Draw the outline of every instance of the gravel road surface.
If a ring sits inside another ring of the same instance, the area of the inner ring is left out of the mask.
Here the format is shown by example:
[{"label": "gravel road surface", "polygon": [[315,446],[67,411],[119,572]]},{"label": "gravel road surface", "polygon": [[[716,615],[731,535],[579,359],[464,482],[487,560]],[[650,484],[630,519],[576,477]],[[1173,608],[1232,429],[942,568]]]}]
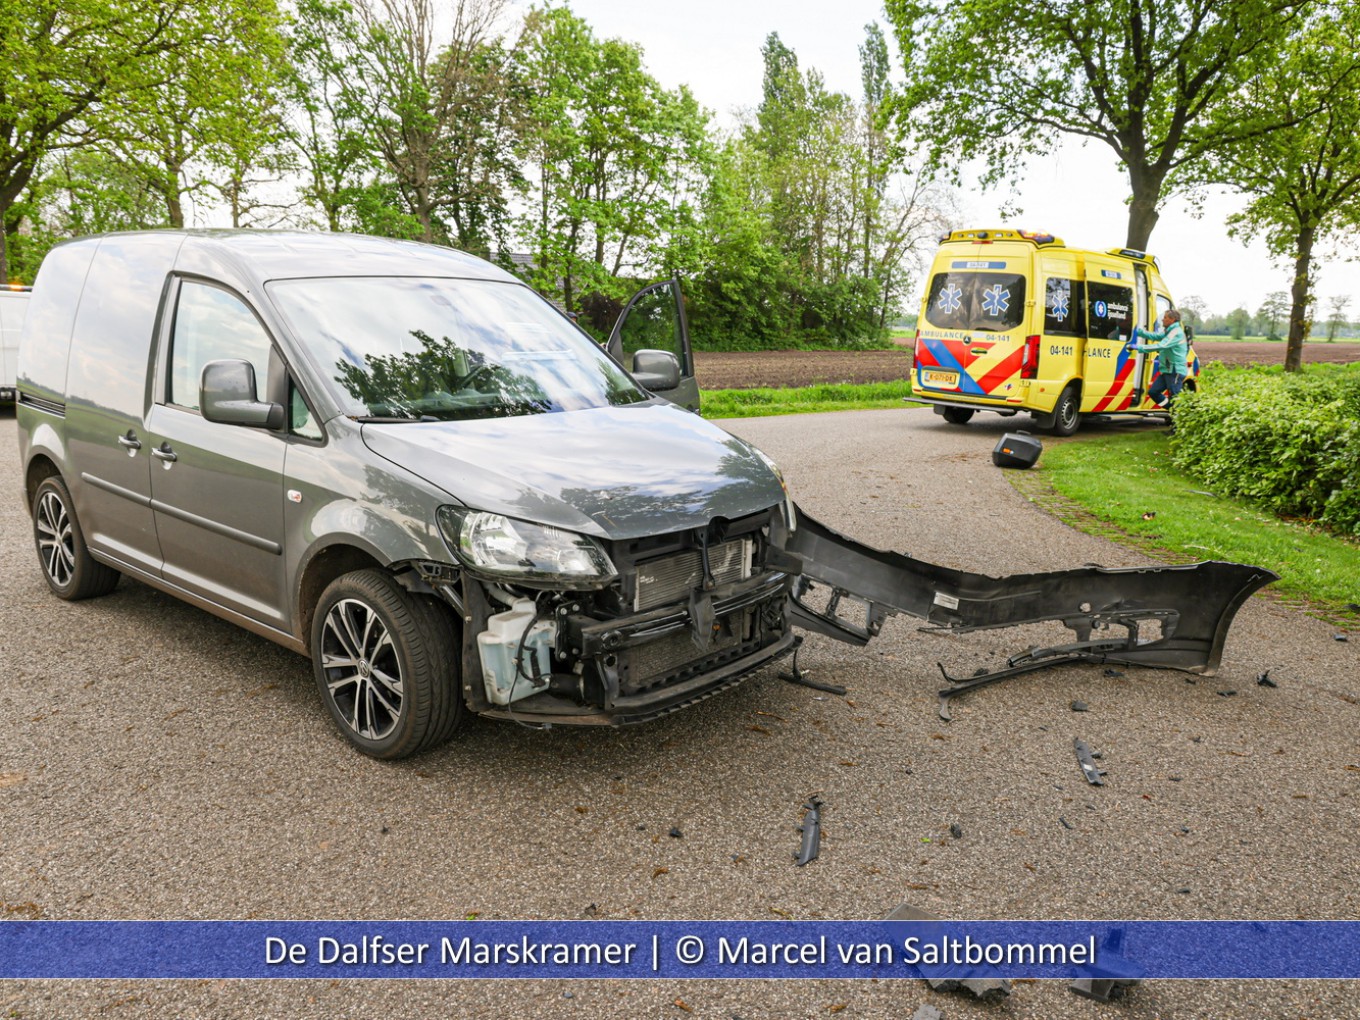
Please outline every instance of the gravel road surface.
[{"label": "gravel road surface", "polygon": [[[306,660],[126,579],[110,597],[68,606],[49,595],[38,572],[19,486],[13,412],[0,411],[0,663],[0,714],[0,918],[98,919],[249,918],[877,918],[904,901],[950,918],[1358,918],[1360,910],[1357,642],[1335,642],[1332,627],[1259,596],[1240,611],[1218,678],[1134,669],[1111,679],[1098,666],[1052,669],[958,699],[951,724],[936,718],[937,660],[963,675],[1032,643],[1025,633],[924,636],[909,619],[892,619],[868,650],[810,637],[800,660],[814,678],[848,686],[845,699],[779,682],[771,669],[735,691],[658,723],[621,731],[534,731],[476,720],[454,744],[403,764],[377,764],[350,751],[322,711]],[[1007,1001],[989,1007],[912,982],[801,981],[718,982],[195,981],[0,982],[0,1017],[125,1017],[909,1017],[925,1002],[954,1018],[1360,1017],[1360,987],[1334,982],[1147,982],[1116,1005],[1091,1004],[1056,983],[1020,983]],[[946,428],[927,410],[902,410],[724,422],[779,460],[800,503],[826,523],[865,541],[952,566],[997,574],[1100,563],[1111,566],[1147,563],[1140,555],[1074,531],[1034,509],[989,462],[1004,421],[988,416],[966,429]],[[794,868],[801,805],[816,791],[825,802],[822,855],[808,867]],[[1103,752],[1107,786],[1087,787],[1071,750],[1074,736]],[[1279,688],[1255,683],[1268,666]]]}]

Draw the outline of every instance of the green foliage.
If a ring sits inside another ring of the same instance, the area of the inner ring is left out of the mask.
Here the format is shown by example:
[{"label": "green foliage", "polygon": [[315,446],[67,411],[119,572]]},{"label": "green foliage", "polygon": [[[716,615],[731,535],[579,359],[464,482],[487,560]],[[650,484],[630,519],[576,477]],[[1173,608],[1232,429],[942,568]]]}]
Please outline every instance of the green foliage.
[{"label": "green foliage", "polygon": [[[168,0],[158,3],[127,3],[120,0],[6,0],[0,7],[0,222],[12,224],[9,210],[39,173],[44,162],[53,152],[100,137],[103,116],[139,99],[158,82],[158,59],[178,49],[193,53],[204,18],[191,0]],[[0,279],[7,277],[6,250],[7,231],[0,231]]]},{"label": "green foliage", "polygon": [[[1286,521],[1216,488],[1211,494],[1202,480],[1173,462],[1168,435],[1161,430],[1139,434],[1086,434],[1080,441],[1050,446],[1037,469],[1013,480],[1018,488],[1029,489],[1033,483],[1046,482],[1061,495],[1100,520],[1116,525],[1118,532],[1099,532],[1116,541],[1131,542],[1157,558],[1176,561],[1219,560],[1260,565],[1281,575],[1269,590],[1288,597],[1302,598],[1334,614],[1348,613],[1345,606],[1356,602],[1356,580],[1360,575],[1360,545],[1296,521]],[[1089,531],[1089,517],[1070,518],[1074,525]],[[1066,506],[1051,507],[1061,517],[1069,517]]]},{"label": "green foliage", "polygon": [[1199,476],[1217,492],[1245,497],[1280,514],[1319,520],[1343,534],[1360,535],[1360,365],[1314,366],[1306,375],[1286,374],[1278,367],[1208,371],[1199,393],[1183,393],[1176,405],[1177,436],[1173,448],[1176,465]]},{"label": "green foliage", "polygon": [[1241,190],[1250,199],[1245,210],[1229,219],[1233,233],[1249,241],[1262,237],[1272,254],[1293,264],[1286,370],[1300,370],[1303,344],[1312,329],[1313,248],[1330,237],[1348,239],[1360,223],[1360,55],[1354,44],[1360,33],[1360,5],[1349,3],[1326,8],[1289,41],[1271,72],[1247,82],[1232,104],[1243,117],[1260,110],[1286,126],[1265,136],[1240,139],[1222,148],[1208,168],[1212,178]]},{"label": "green foliage", "polygon": [[867,384],[824,384],[806,387],[705,391],[702,396],[701,413],[707,418],[751,417],[832,411],[901,408],[911,395],[909,379],[895,382]]},{"label": "green foliage", "polygon": [[1304,0],[1088,0],[1084,2],[1020,4],[1007,0],[889,0],[885,4],[900,46],[908,85],[893,105],[898,129],[915,141],[915,154],[933,167],[956,173],[972,160],[982,160],[987,169],[984,185],[1015,174],[1029,157],[1047,155],[1059,134],[1097,140],[1109,147],[1128,172],[1131,196],[1127,245],[1145,251],[1162,199],[1193,176],[1198,161],[1236,140],[1257,137],[1280,123],[1257,110],[1233,105],[1231,118],[1223,114],[1242,85],[1258,73],[1273,73],[1274,55],[1316,3]]},{"label": "green foliage", "polygon": [[517,74],[525,98],[526,118],[518,145],[529,166],[525,178],[527,201],[520,230],[531,239],[535,260],[531,277],[534,285],[574,309],[585,295],[597,294],[608,300],[627,298],[626,283],[619,278],[665,262],[668,238],[690,219],[689,197],[701,187],[709,159],[708,117],[685,87],[668,92],[645,70],[641,48],[621,40],[599,40],[587,24],[564,7],[531,10],[517,53]]}]

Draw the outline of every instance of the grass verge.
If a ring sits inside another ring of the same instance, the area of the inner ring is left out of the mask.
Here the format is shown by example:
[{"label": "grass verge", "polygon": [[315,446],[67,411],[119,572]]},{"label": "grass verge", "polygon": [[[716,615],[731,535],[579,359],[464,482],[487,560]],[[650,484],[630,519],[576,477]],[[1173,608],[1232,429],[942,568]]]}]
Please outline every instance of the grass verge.
[{"label": "grass verge", "polygon": [[907,379],[892,382],[863,384],[823,384],[810,387],[706,390],[702,393],[701,413],[706,418],[751,417],[820,412],[905,407],[904,398],[910,397],[910,383]]},{"label": "grass verge", "polygon": [[1048,446],[1038,467],[1026,472],[1008,472],[1014,486],[1039,506],[1077,528],[1134,547],[1168,563],[1221,560],[1263,565],[1281,576],[1269,590],[1284,601],[1312,611],[1351,630],[1360,626],[1360,615],[1350,607],[1360,602],[1360,545],[1303,523],[1282,520],[1239,500],[1212,494],[1203,483],[1171,465],[1168,434],[1160,432],[1131,435],[1100,435]]}]

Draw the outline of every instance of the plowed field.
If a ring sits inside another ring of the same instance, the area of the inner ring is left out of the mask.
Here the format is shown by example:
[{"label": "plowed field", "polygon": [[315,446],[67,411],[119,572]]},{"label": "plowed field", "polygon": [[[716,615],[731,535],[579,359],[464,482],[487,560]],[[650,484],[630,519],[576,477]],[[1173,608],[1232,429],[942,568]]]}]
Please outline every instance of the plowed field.
[{"label": "plowed field", "polygon": [[[811,351],[697,352],[695,356],[698,381],[702,389],[739,389],[761,387],[792,387],[826,383],[866,383],[890,381],[907,378],[912,362],[911,346],[901,346],[895,349],[867,351]],[[1202,359],[1234,365],[1281,363],[1284,356],[1284,345],[1280,343],[1201,342],[1196,348]],[[1360,361],[1360,343],[1348,342],[1329,343],[1316,342],[1305,345],[1304,362],[1346,363]]]}]

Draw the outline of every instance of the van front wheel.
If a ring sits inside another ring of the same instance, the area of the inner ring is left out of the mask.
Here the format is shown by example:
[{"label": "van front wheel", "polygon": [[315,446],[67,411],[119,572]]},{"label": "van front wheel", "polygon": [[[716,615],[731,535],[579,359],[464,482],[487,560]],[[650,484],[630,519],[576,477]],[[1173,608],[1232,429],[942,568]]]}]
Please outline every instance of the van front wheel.
[{"label": "van front wheel", "polygon": [[463,705],[457,680],[459,655],[454,638],[454,623],[448,611],[434,599],[409,593],[384,571],[369,569],[345,574],[326,587],[313,617],[311,640],[314,675],[323,700],[337,726],[352,745],[368,756],[387,760],[403,758],[435,746],[450,737],[461,720]]},{"label": "van front wheel", "polygon": [[973,409],[951,407],[947,407],[942,410],[942,415],[946,422],[957,425],[963,425],[968,423],[975,413]]}]

